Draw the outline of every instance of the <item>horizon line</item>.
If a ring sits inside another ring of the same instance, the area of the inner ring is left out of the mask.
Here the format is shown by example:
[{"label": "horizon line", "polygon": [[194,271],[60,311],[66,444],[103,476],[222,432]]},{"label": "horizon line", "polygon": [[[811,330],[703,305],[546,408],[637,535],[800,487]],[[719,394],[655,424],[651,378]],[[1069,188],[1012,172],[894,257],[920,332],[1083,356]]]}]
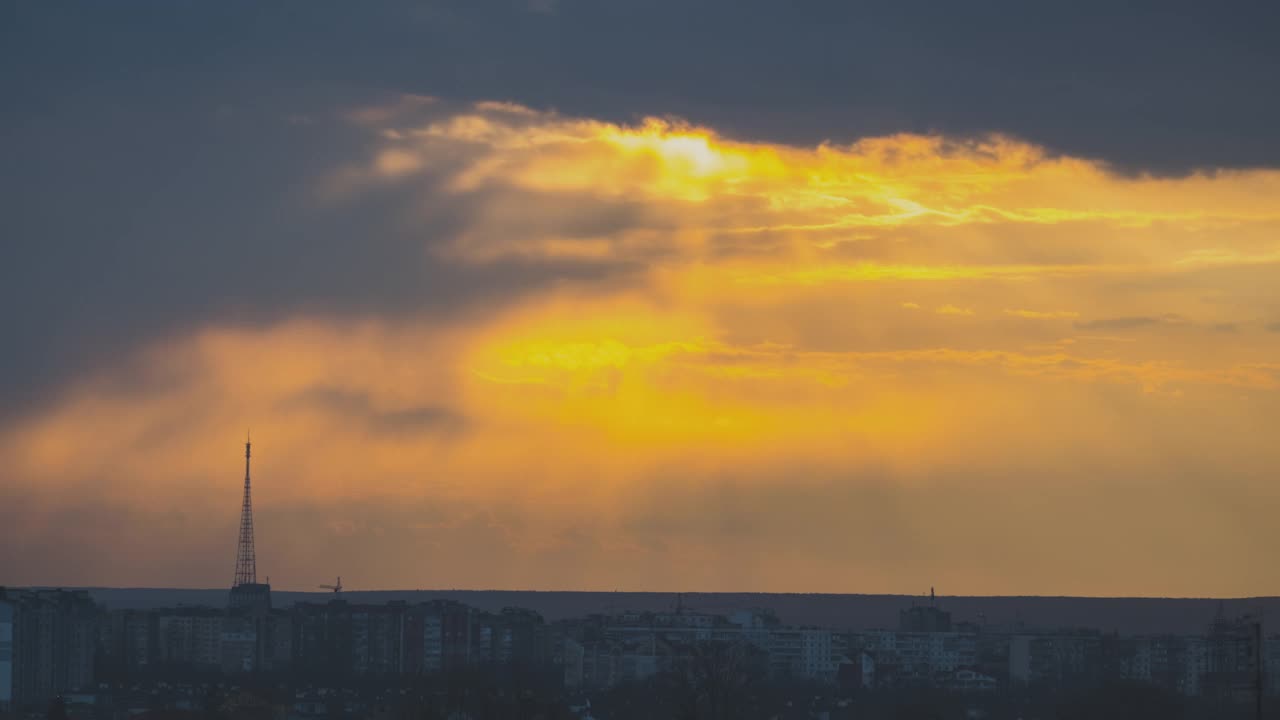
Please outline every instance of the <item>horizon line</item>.
[{"label": "horizon line", "polygon": [[[792,596],[873,597],[930,598],[929,594],[912,594],[897,592],[837,592],[803,591],[702,590],[558,589],[459,588],[406,588],[350,589],[344,588],[341,594],[382,593],[514,593],[607,595],[612,594],[647,595],[759,595]],[[937,599],[1039,599],[1112,600],[1229,601],[1280,600],[1280,595],[1218,596],[1102,595],[1036,594],[951,594],[937,593]],[[80,590],[218,592],[228,592],[231,588],[205,587],[72,585],[50,585],[46,584],[12,585],[0,583],[0,588],[54,590]],[[318,589],[312,590],[278,589],[273,592],[301,594],[334,595],[334,591]]]}]

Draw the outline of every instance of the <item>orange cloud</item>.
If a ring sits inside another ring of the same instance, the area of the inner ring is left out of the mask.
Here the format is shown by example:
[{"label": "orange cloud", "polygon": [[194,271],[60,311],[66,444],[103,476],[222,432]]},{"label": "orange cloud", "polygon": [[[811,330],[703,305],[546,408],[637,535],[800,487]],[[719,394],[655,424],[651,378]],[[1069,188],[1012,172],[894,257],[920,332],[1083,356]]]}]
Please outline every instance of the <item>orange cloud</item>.
[{"label": "orange cloud", "polygon": [[1004,314],[1011,316],[1029,319],[1066,319],[1079,317],[1079,313],[1068,311],[1042,311],[1022,309],[1004,309]]},{"label": "orange cloud", "polygon": [[[1170,516],[1157,533],[1175,543],[1183,527],[1234,526],[1199,498],[1204,492],[1273,495],[1261,481],[1280,457],[1266,430],[1280,415],[1280,334],[1246,331],[1273,321],[1280,173],[1255,171],[1158,178],[1117,176],[1098,164],[999,136],[970,139],[902,135],[807,148],[736,141],[671,119],[619,125],[490,102],[454,111],[424,99],[351,115],[378,140],[375,150],[317,184],[324,198],[352,202],[388,187],[407,190],[402,222],[412,230],[440,203],[465,210],[446,240],[423,248],[423,262],[457,266],[572,263],[626,266],[626,282],[572,277],[503,305],[455,318],[442,311],[331,314],[311,308],[257,327],[194,326],[139,350],[123,371],[102,367],[0,432],[10,489],[47,514],[69,499],[163,515],[191,506],[236,510],[237,438],[246,424],[261,438],[259,506],[302,536],[330,538],[338,558],[374,557],[365,586],[591,586],[863,590],[850,561],[885,590],[900,590],[946,555],[957,592],[1065,592],[1059,578],[1025,569],[1017,587],[987,571],[990,556],[956,557],[926,542],[910,558],[850,560],[846,549],[864,526],[906,544],[940,536],[1002,552],[972,518],[998,504],[1004,514],[986,522],[1018,534],[1021,552],[1059,555],[1099,550],[1076,535],[1074,520],[1113,490],[1131,512],[1097,511],[1125,533],[1154,514],[1132,503],[1161,497]],[[1280,539],[1268,519],[1248,532],[1202,538],[1221,557],[1243,558],[1230,579],[1206,572],[1204,592],[1274,592],[1247,569],[1249,548]],[[1077,592],[1174,592],[1192,586],[1179,565],[1138,588],[1113,585],[1106,555],[1069,590]],[[334,574],[300,542],[279,538],[282,558],[322,577]],[[449,557],[418,569],[386,557],[395,546]],[[769,559],[746,575],[698,575],[709,562],[741,569],[748,558]],[[412,190],[429,173],[443,174],[428,203]],[[1047,511],[1039,499],[1057,496],[1077,514]],[[1227,343],[1205,339],[1224,326],[1244,328]],[[760,530],[732,533],[717,517]]]}]

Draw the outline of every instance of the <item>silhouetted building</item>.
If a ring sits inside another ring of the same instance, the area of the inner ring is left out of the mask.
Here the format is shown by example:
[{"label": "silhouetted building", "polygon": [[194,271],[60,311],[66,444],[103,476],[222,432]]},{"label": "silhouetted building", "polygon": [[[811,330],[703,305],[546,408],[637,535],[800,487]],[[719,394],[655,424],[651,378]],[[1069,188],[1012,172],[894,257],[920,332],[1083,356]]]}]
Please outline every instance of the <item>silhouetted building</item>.
[{"label": "silhouetted building", "polygon": [[852,658],[850,662],[841,663],[837,670],[836,683],[842,692],[848,694],[854,694],[873,689],[877,687],[876,669],[876,658],[872,652],[865,650],[860,650],[852,653]]},{"label": "silhouetted building", "polygon": [[1217,701],[1235,703],[1248,702],[1261,690],[1263,681],[1261,666],[1263,656],[1261,624],[1256,619],[1246,616],[1230,621],[1220,614],[1211,625],[1206,640],[1206,669],[1203,676],[1201,692],[1204,696]]},{"label": "silhouetted building", "polygon": [[4,590],[0,588],[0,712],[7,711],[12,705],[14,698],[13,680],[14,676],[14,628],[17,612],[16,603],[9,598]]},{"label": "silhouetted building", "polygon": [[406,603],[394,602],[384,605],[361,605],[351,607],[351,630],[352,672],[361,675],[375,675],[398,674],[404,672],[404,648]]},{"label": "silhouetted building", "polygon": [[476,610],[460,603],[444,602],[430,604],[430,618],[438,618],[440,643],[439,648],[440,665],[444,670],[468,666],[476,662],[475,646],[476,642]]},{"label": "silhouetted building", "polygon": [[1102,678],[1104,644],[1102,635],[1093,629],[1036,634],[1017,634],[1010,639],[1009,666],[1009,679],[1014,684],[1041,690],[1050,690],[1095,686]]},{"label": "silhouetted building", "polygon": [[272,610],[270,585],[258,583],[240,585],[233,587],[229,594],[228,610],[245,611],[256,617],[263,617]]},{"label": "silhouetted building", "polygon": [[479,616],[478,653],[481,662],[502,666],[513,665],[529,667],[547,664],[551,655],[546,626],[541,615],[531,610],[507,607],[498,615],[485,613]]},{"label": "silhouetted building", "polygon": [[107,612],[103,629],[99,633],[99,644],[105,660],[113,675],[124,674],[140,674],[149,671],[162,657],[159,639],[158,618],[154,611],[123,609]]},{"label": "silhouetted building", "polygon": [[294,660],[294,618],[291,612],[274,609],[266,619],[265,628],[266,635],[262,644],[265,654],[263,661],[263,669],[270,671],[286,671],[292,669]]},{"label": "silhouetted building", "polygon": [[[1202,636],[1123,636],[1091,630],[1036,631],[959,623],[946,632],[950,617],[933,606],[908,610],[900,616],[905,627],[926,629],[835,632],[826,628],[785,626],[770,614],[747,610],[727,616],[702,612],[627,612],[546,623],[537,612],[514,607],[490,614],[449,599],[418,603],[353,604],[338,596],[325,603],[300,603],[287,610],[273,610],[265,603],[228,609],[188,607],[101,612],[82,591],[0,591],[0,707],[44,708],[51,697],[97,681],[124,681],[125,697],[111,712],[143,707],[179,707],[166,700],[140,697],[137,683],[153,682],[163,695],[184,682],[207,682],[211,673],[285,672],[268,683],[293,680],[317,687],[318,698],[357,679],[364,688],[404,686],[392,677],[474,670],[465,675],[501,686],[512,677],[587,691],[664,677],[698,681],[699,673],[724,670],[734,676],[833,685],[848,693],[934,689],[963,694],[991,693],[1005,687],[1031,698],[1101,688],[1107,681],[1122,680],[1236,705],[1255,700],[1260,681],[1276,684],[1280,640],[1263,646],[1259,624],[1252,619],[1227,620],[1220,615]],[[68,706],[85,715],[104,712],[90,689],[67,695]],[[319,702],[324,712],[359,713],[365,711],[332,697]],[[179,699],[188,710],[204,707],[202,699]],[[95,644],[101,654],[102,676],[95,679]],[[239,586],[251,594],[256,582]]]},{"label": "silhouetted building", "polygon": [[220,664],[222,673],[232,674],[252,672],[260,668],[259,631],[260,621],[254,617],[231,615],[225,619],[221,634],[221,651]]},{"label": "silhouetted building", "polygon": [[210,608],[178,608],[158,611],[154,615],[159,648],[158,661],[163,664],[200,670],[217,669],[223,665],[223,634],[227,618],[226,613]]},{"label": "silhouetted building", "polygon": [[1264,689],[1269,696],[1280,696],[1280,635],[1273,634],[1264,639],[1263,652]]},{"label": "silhouetted building", "polygon": [[931,589],[930,598],[930,604],[926,606],[914,606],[900,610],[899,621],[899,630],[905,632],[921,633],[932,632],[952,632],[952,621],[951,614],[942,610],[936,606],[936,598]]},{"label": "silhouetted building", "polygon": [[477,612],[473,608],[455,601],[437,600],[413,606],[408,612],[405,635],[406,672],[417,674],[445,671],[469,666],[476,662],[476,622]]},{"label": "silhouetted building", "polygon": [[42,707],[60,693],[87,685],[93,681],[99,609],[84,591],[41,590],[11,591],[0,589],[0,674],[0,701],[12,707]]},{"label": "silhouetted building", "polygon": [[976,669],[978,653],[978,636],[971,633],[941,632],[907,632],[883,630],[855,634],[856,649],[870,654],[875,666],[875,688],[911,688],[940,687],[952,681],[955,673],[963,669]]},{"label": "silhouetted building", "polygon": [[335,599],[324,604],[298,603],[293,607],[293,626],[295,667],[301,672],[310,675],[324,676],[329,675],[338,676],[348,674],[352,671],[353,647],[351,612],[350,606],[345,600]]},{"label": "silhouetted building", "polygon": [[1207,655],[1205,639],[1201,637],[1160,635],[1131,637],[1117,640],[1118,647],[1114,675],[1121,679],[1153,685],[1186,696],[1198,696],[1201,692],[1201,681],[1207,669]]},{"label": "silhouetted building", "polygon": [[833,634],[829,629],[817,628],[787,628],[779,627],[769,631],[767,644],[764,648],[768,653],[770,675],[776,678],[797,678],[814,679],[826,682],[834,682],[840,661],[840,654],[833,649]]}]

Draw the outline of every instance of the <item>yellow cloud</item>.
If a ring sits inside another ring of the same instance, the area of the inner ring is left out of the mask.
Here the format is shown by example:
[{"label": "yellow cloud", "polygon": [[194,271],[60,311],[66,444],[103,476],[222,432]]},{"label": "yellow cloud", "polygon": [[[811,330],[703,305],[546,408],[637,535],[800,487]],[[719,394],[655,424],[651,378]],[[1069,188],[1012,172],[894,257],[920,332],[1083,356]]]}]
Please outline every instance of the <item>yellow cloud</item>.
[{"label": "yellow cloud", "polygon": [[[1280,417],[1280,334],[1239,332],[1230,343],[1206,340],[1206,327],[1270,323],[1280,242],[1280,173],[1262,170],[1159,178],[1118,176],[1093,161],[1056,155],[1012,138],[897,135],[813,148],[746,142],[671,119],[622,125],[487,102],[458,111],[421,99],[352,114],[377,147],[319,184],[324,193],[351,201],[390,185],[416,190],[427,169],[440,174],[402,210],[407,237],[421,229],[423,263],[502,269],[517,285],[522,271],[544,273],[553,280],[451,320],[446,306],[333,315],[311,308],[252,329],[211,324],[177,331],[125,360],[129,383],[104,367],[0,431],[10,486],[49,504],[76,495],[104,504],[127,501],[155,512],[238,501],[236,443],[244,424],[260,432],[263,512],[370,505],[369,517],[340,516],[318,524],[356,537],[375,527],[424,534],[463,557],[487,541],[499,546],[479,562],[458,561],[436,575],[389,564],[367,586],[534,583],[545,577],[618,580],[624,568],[639,586],[703,578],[693,557],[730,565],[767,553],[777,560],[735,589],[861,589],[846,571],[846,530],[880,518],[850,498],[899,508],[893,525],[908,537],[931,528],[960,545],[984,531],[932,498],[986,493],[1044,532],[1023,534],[1027,552],[1054,556],[1077,551],[1078,529],[1064,513],[1043,514],[1038,497],[1076,493],[1081,512],[1120,483],[1146,483],[1133,496],[1168,498],[1171,528],[1202,527],[1218,521],[1197,483],[1238,482],[1275,501],[1263,481],[1280,457],[1268,430]],[[761,498],[742,525],[786,520],[775,537],[727,539],[695,523],[668,538],[666,497],[676,495],[712,517],[744,496]],[[789,506],[809,486],[848,503],[860,522],[811,523],[809,515],[837,501]],[[957,592],[1054,592],[1058,579],[1047,572],[1024,587],[957,586]],[[1237,558],[1245,545],[1224,532],[1207,538],[1204,553]],[[1080,317],[1102,319],[1106,333],[1065,337],[1062,322]],[[610,550],[576,568],[551,554],[590,545]],[[1178,572],[1124,592],[1157,592],[1182,586]],[[1242,563],[1230,588],[1269,592]],[[1123,319],[1175,317],[1125,338]],[[877,569],[886,583],[905,582],[923,565]],[[404,508],[450,507],[448,517],[404,517]],[[985,571],[985,556],[954,558],[975,578]],[[1102,570],[1079,587],[1113,591]],[[1110,518],[1128,532],[1145,514]],[[379,238],[351,238],[353,257]],[[1188,475],[1202,464],[1213,468],[1213,480]],[[1255,532],[1280,542],[1268,524]],[[564,541],[571,529],[590,541]]]},{"label": "yellow cloud", "polygon": [[1022,309],[1006,309],[1003,311],[1005,315],[1030,319],[1066,319],[1079,317],[1079,313],[1071,311],[1042,311]]}]

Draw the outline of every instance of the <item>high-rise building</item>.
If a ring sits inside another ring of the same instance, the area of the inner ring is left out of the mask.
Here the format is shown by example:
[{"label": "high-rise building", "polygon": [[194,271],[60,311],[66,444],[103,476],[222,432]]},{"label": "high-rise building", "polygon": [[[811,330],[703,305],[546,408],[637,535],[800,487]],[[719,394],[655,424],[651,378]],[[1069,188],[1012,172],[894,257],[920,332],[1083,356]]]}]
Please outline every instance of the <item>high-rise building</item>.
[{"label": "high-rise building", "polygon": [[11,707],[13,699],[13,691],[14,663],[13,659],[14,643],[14,622],[16,611],[15,602],[9,599],[3,589],[0,589],[0,712],[6,711]]},{"label": "high-rise building", "polygon": [[0,703],[15,708],[38,707],[48,702],[60,693],[89,685],[93,680],[99,609],[84,591],[41,590],[7,591],[0,588]]},{"label": "high-rise building", "polygon": [[211,608],[177,608],[155,612],[157,633],[160,661],[168,665],[200,669],[219,668],[223,663],[222,637],[227,620],[225,614]]},{"label": "high-rise building", "polygon": [[899,630],[906,632],[950,632],[952,628],[952,619],[951,614],[939,608],[936,602],[936,595],[931,587],[929,605],[921,606],[913,605],[900,611],[899,624]]},{"label": "high-rise building", "polygon": [[109,612],[103,629],[101,646],[112,673],[137,673],[146,671],[163,657],[157,636],[157,614],[147,610],[125,609],[116,609]]},{"label": "high-rise building", "polygon": [[1263,656],[1261,622],[1255,618],[1247,616],[1232,620],[1225,617],[1221,612],[1211,625],[1206,640],[1206,670],[1203,675],[1201,693],[1214,700],[1239,703],[1253,699],[1262,693],[1264,685],[1262,664]]}]

